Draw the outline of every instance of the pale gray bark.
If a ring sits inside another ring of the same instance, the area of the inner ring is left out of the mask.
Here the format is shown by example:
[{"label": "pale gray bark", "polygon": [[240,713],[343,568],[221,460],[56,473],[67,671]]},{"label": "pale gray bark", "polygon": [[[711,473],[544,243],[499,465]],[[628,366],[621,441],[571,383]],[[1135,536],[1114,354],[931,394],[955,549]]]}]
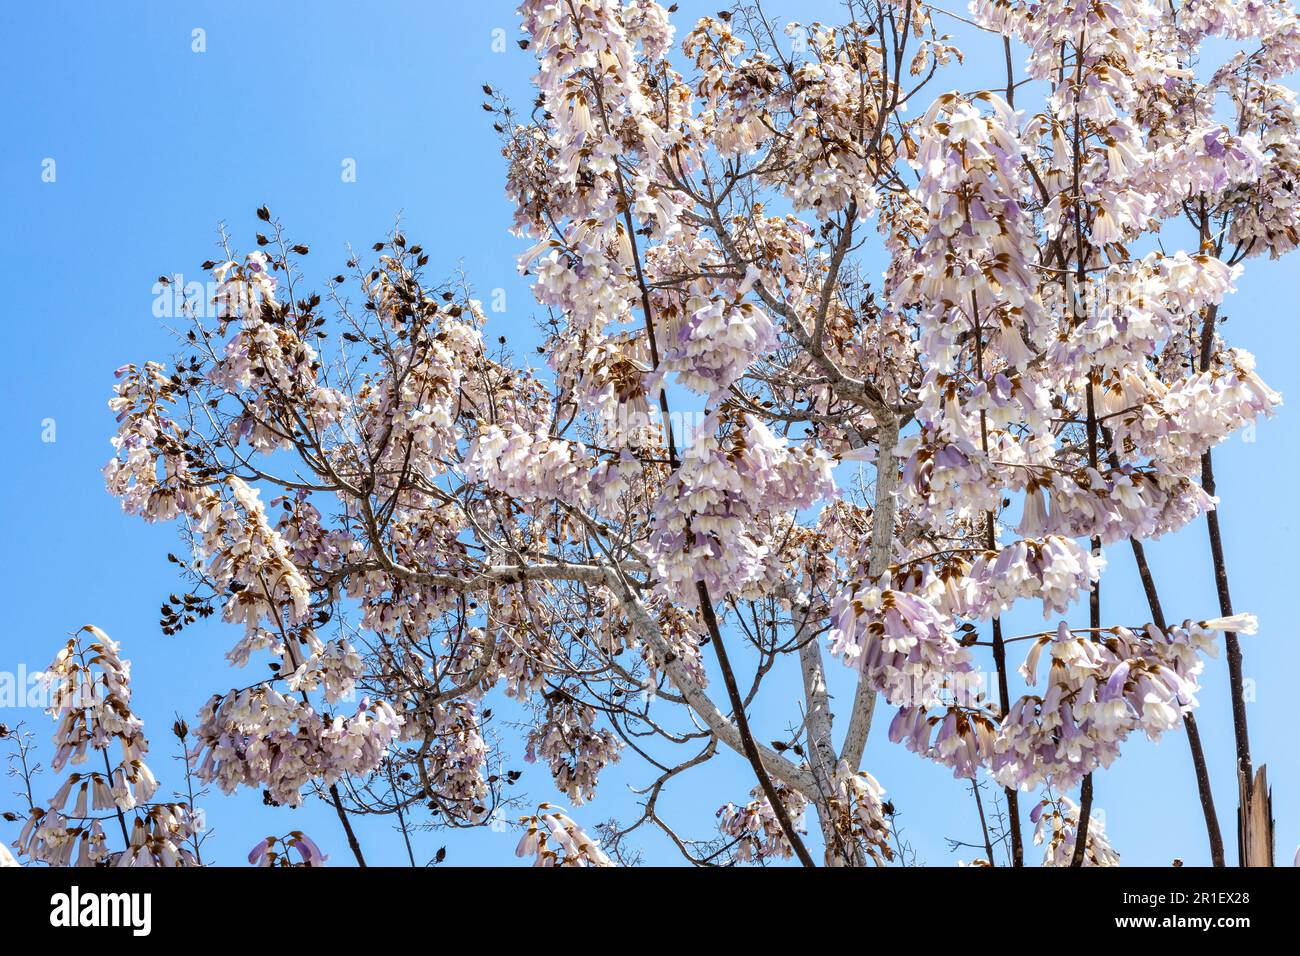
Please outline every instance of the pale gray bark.
[{"label": "pale gray bark", "polygon": [[[889,568],[896,516],[897,457],[896,452],[899,435],[899,425],[896,416],[877,421],[878,446],[876,468],[875,508],[873,513],[872,544],[868,572],[873,579],[880,577]],[[860,676],[851,712],[849,726],[840,757],[855,771],[859,769],[871,727],[878,694],[867,677]]]},{"label": "pale gray bark", "polygon": [[825,863],[830,866],[840,866],[850,862],[861,866],[860,851],[857,846],[839,847],[830,800],[835,791],[834,777],[838,762],[832,737],[832,715],[825,677],[824,662],[820,644],[811,634],[810,611],[806,608],[795,607],[793,625],[800,640],[799,655],[806,701],[805,724],[808,746],[808,759],[819,793],[812,801],[822,831],[825,848]]}]

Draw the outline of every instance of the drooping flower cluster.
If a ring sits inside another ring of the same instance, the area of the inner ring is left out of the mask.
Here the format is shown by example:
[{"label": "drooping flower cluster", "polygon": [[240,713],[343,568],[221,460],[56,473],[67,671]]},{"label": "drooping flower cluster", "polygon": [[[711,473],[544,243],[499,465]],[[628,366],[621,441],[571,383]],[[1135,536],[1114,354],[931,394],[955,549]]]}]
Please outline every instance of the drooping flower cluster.
[{"label": "drooping flower cluster", "polygon": [[1119,746],[1130,733],[1141,729],[1153,740],[1179,725],[1182,716],[1196,706],[1197,677],[1203,666],[1202,654],[1215,654],[1212,629],[1190,621],[1162,632],[1152,624],[1141,632],[1118,627],[1097,635],[1076,633],[1062,623],[1055,634],[1036,639],[1020,671],[1031,686],[1038,684],[1037,673],[1044,650],[1051,656],[1043,696],[1026,696],[1017,701],[1006,719],[991,762],[994,775],[1010,785],[1029,787],[1048,782],[1066,788],[1097,767],[1108,766],[1119,753]]},{"label": "drooping flower cluster", "polygon": [[895,705],[926,707],[936,703],[950,678],[974,670],[969,655],[953,636],[952,616],[942,614],[929,602],[913,594],[886,588],[872,587],[842,598],[832,612],[834,624],[830,639],[830,649],[848,664],[859,669]]},{"label": "drooping flower cluster", "polygon": [[197,555],[208,559],[206,570],[216,589],[231,591],[231,595],[225,604],[224,617],[228,622],[243,624],[247,633],[255,630],[263,620],[273,621],[283,627],[302,623],[307,619],[311,601],[309,582],[291,556],[289,544],[270,524],[258,491],[232,475],[227,481],[232,496],[228,501],[216,494],[206,495],[198,507],[196,530],[201,537],[196,551]]},{"label": "drooping flower cluster", "polygon": [[[754,798],[742,807],[730,802],[719,808],[716,814],[720,831],[734,842],[734,854],[738,863],[761,862],[776,859],[788,859],[794,855],[792,845],[768,799],[757,786],[750,795]],[[796,829],[801,831],[808,802],[802,793],[778,784],[777,793]]]},{"label": "drooping flower cluster", "polygon": [[579,806],[594,796],[600,771],[609,763],[617,761],[621,745],[611,731],[594,727],[595,711],[567,696],[548,705],[545,720],[528,734],[526,757],[531,763],[539,758],[546,760],[558,790]]},{"label": "drooping flower cluster", "polygon": [[495,491],[527,500],[555,500],[577,508],[607,511],[629,487],[628,478],[638,470],[631,459],[598,460],[581,444],[530,433],[513,423],[508,430],[496,425],[484,429],[471,450],[466,470],[467,478],[483,481]]},{"label": "drooping flower cluster", "polygon": [[853,772],[846,761],[841,761],[834,778],[835,793],[832,799],[834,837],[830,842],[828,853],[836,862],[846,863],[858,849],[877,865],[884,865],[895,858],[895,853],[889,842],[890,833],[882,798],[885,791],[872,776],[864,771]]},{"label": "drooping flower cluster", "polygon": [[[279,837],[268,836],[254,846],[248,855],[249,863],[260,868],[293,868],[297,867],[310,868],[324,866],[328,858],[320,849],[313,840],[301,831],[296,830]],[[290,855],[291,851],[298,855],[297,861]]]},{"label": "drooping flower cluster", "polygon": [[[1062,867],[1071,865],[1077,843],[1080,820],[1080,807],[1066,795],[1053,799],[1044,799],[1030,811],[1030,820],[1035,825],[1034,844],[1044,846],[1043,865]],[[1104,825],[1098,810],[1094,808],[1090,815],[1084,852],[1081,865],[1087,867],[1120,866],[1120,855],[1111,846],[1106,835]]]},{"label": "drooping flower cluster", "polygon": [[748,415],[725,443],[716,438],[707,423],[699,444],[691,449],[662,492],[648,544],[663,591],[671,597],[688,601],[697,580],[720,593],[750,594],[775,571],[770,558],[772,549],[765,543],[762,528],[774,515],[810,506],[835,494],[830,458],[818,448],[794,447],[774,436],[757,418]]},{"label": "drooping flower cluster", "polygon": [[265,789],[276,803],[298,806],[301,802],[303,788],[316,781],[326,788],[348,774],[365,774],[377,767],[388,747],[400,733],[404,721],[386,701],[363,698],[352,716],[318,714],[309,704],[264,685],[213,697],[200,714],[202,722],[195,732],[199,742],[198,778],[215,783],[228,794],[241,785]]},{"label": "drooping flower cluster", "polygon": [[612,861],[601,849],[598,841],[592,839],[565,813],[547,803],[541,803],[536,813],[519,818],[526,831],[516,848],[516,856],[522,858],[532,855],[535,859],[534,866],[552,867],[612,866]]},{"label": "drooping flower cluster", "polygon": [[118,454],[105,465],[104,474],[108,491],[121,499],[123,510],[151,521],[169,521],[193,507],[199,492],[197,479],[192,475],[180,439],[181,431],[164,410],[173,400],[180,386],[165,374],[161,364],[148,362],[141,369],[129,364],[116,371],[121,380],[109,405],[119,421],[119,431],[111,440]]},{"label": "drooping flower cluster", "polygon": [[483,807],[489,791],[485,776],[488,753],[488,746],[482,735],[479,715],[472,701],[464,700],[435,705],[431,714],[423,719],[425,741],[429,742],[417,765],[423,784],[443,803],[469,819],[476,820],[484,815]]}]

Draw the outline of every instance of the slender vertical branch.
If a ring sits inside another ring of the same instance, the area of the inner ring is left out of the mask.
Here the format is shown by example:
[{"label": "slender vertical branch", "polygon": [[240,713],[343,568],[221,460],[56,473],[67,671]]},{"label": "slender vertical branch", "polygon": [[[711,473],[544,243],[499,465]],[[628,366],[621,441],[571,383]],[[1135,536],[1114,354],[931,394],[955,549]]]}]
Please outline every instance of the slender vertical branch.
[{"label": "slender vertical branch", "polygon": [[780,799],[765,767],[752,736],[745,711],[744,701],[740,694],[726,651],[716,616],[705,582],[699,581],[696,585],[701,611],[722,672],[725,686],[732,706],[735,723],[741,738],[744,752],[775,815],[789,843],[800,861],[805,867],[814,868],[815,864],[793,824],[784,803]]},{"label": "slender vertical branch", "polygon": [[[328,791],[333,805],[344,829],[349,846],[359,867],[363,868],[367,866],[360,845],[354,832],[349,818],[344,807],[336,784],[331,784]],[[296,669],[300,664],[295,654],[293,642],[288,640],[286,635],[285,646],[290,665]],[[306,691],[300,691],[300,695],[306,705],[310,706]]]},{"label": "slender vertical branch", "polygon": [[[1250,749],[1244,686],[1243,658],[1238,635],[1234,632],[1225,632],[1224,641],[1229,674],[1238,777],[1242,780],[1246,799],[1238,812],[1243,815],[1248,807],[1253,778],[1252,758]],[[1220,614],[1225,617],[1234,615],[1219,519],[1218,504],[1205,515]],[[1200,343],[1200,372],[1208,372],[1212,360],[1214,335],[1218,312],[1217,305],[1205,308]],[[1208,449],[1201,456],[1201,485],[1206,494],[1216,496],[1212,451]],[[1239,865],[1244,865],[1244,846],[1239,846]],[[1208,221],[1206,217],[1201,228],[1204,234]]]},{"label": "slender vertical branch", "polygon": [[402,835],[411,868],[417,866],[410,838],[409,829],[403,808],[403,800],[399,797],[393,776],[391,762],[386,769],[390,784],[390,789],[393,795],[399,824],[399,828]]},{"label": "slender vertical branch", "polygon": [[332,803],[344,828],[349,846],[359,867],[363,868],[367,867],[360,845],[354,832],[349,818],[342,804],[341,798],[336,784],[331,784],[329,791]]},{"label": "slender vertical branch", "polygon": [[[998,677],[1000,717],[1005,720],[1010,713],[1010,699],[1008,681],[1009,674],[1000,616],[992,618],[992,651]],[[1021,833],[1017,790],[1013,787],[1005,787],[1004,793],[1008,806],[1009,826],[1011,831],[1012,861],[1014,867],[1023,866],[1023,839]],[[983,338],[977,292],[971,291],[972,322],[975,334],[975,358],[977,375],[980,382],[984,383],[983,348]],[[985,547],[990,551],[996,551],[996,516],[991,510],[985,513]],[[989,454],[987,413],[982,407],[979,414],[980,422],[981,446],[986,459]]]},{"label": "slender vertical branch", "polygon": [[[1223,840],[1215,806],[1205,755],[1194,715],[1190,712],[1183,717],[1196,776],[1199,796],[1207,831],[1213,865],[1222,868],[1225,864]],[[1136,538],[1130,538],[1132,549],[1154,624],[1163,632],[1167,630],[1167,623],[1143,546]]]},{"label": "slender vertical branch", "polygon": [[986,858],[990,867],[995,867],[993,849],[986,817],[979,791],[978,781],[972,776],[971,781],[972,792],[978,812],[986,853]]},{"label": "slender vertical branch", "polygon": [[[999,683],[999,706],[1003,719],[1010,713],[1010,704],[1008,682],[1008,670],[1000,617],[995,617],[992,621],[992,650]],[[1010,830],[1012,853],[1012,866],[1023,867],[1023,840],[1020,828],[1018,793],[1014,787],[1004,787],[1004,795],[1008,805],[1008,825]],[[989,539],[993,538],[991,519],[993,514],[989,513],[990,524]],[[988,547],[993,547],[991,540]]]},{"label": "slender vertical branch", "polygon": [[1087,837],[1093,799],[1093,776],[1091,772],[1084,776],[1081,786],[1079,818],[1077,823],[1075,840],[1070,867],[1081,867],[1085,858]]},{"label": "slender vertical branch", "polygon": [[[118,820],[123,838],[128,850],[131,842],[124,814],[120,806],[115,806],[115,813]],[[111,765],[108,755],[107,748],[100,753],[102,753],[106,770],[106,785],[111,788],[114,785]]]},{"label": "slender vertical branch", "polygon": [[[1093,773],[1089,772],[1085,776],[1081,786],[1079,819],[1076,830],[1076,838],[1070,866],[1081,867],[1085,859],[1087,838],[1094,792]],[[1098,422],[1096,412],[1094,385],[1090,375],[1086,390],[1088,456],[1090,468],[1096,473],[1099,464],[1098,447]],[[1092,582],[1089,597],[1089,626],[1095,631],[1101,627],[1100,599],[1100,580]],[[1095,536],[1090,539],[1090,549],[1094,559],[1099,558],[1101,551],[1101,540]]]},{"label": "slender vertical branch", "polygon": [[1014,73],[1014,69],[1010,37],[1003,35],[1003,41],[1006,70],[1006,100],[1008,105],[1014,110],[1014,94],[1015,90]]},{"label": "slender vertical branch", "polygon": [[[744,751],[789,843],[804,866],[816,867],[791,821],[784,805],[777,794],[750,732],[744,706],[731,668],[707,585],[702,580],[696,583],[702,617],[710,634],[734,714],[734,718]],[[648,286],[642,268],[626,187],[621,170],[616,170],[616,179],[622,204],[622,214],[632,254],[653,368],[658,370],[659,360],[653,313]],[[672,430],[666,390],[661,386],[658,396],[671,468],[675,471],[681,466]]]},{"label": "slender vertical branch", "polygon": [[[1087,320],[1082,296],[1087,282],[1088,247],[1084,232],[1083,217],[1082,167],[1084,144],[1083,122],[1080,116],[1078,102],[1083,83],[1083,70],[1086,36],[1082,31],[1075,44],[1075,90],[1073,96],[1072,171],[1073,191],[1073,223],[1075,238],[1076,275],[1071,294],[1073,314],[1076,324],[1081,325]],[[1071,867],[1081,867],[1084,859],[1093,795],[1093,779],[1090,771],[1083,780],[1080,796],[1080,811],[1071,863]],[[1098,471],[1097,422],[1093,381],[1093,370],[1089,368],[1086,392],[1088,457],[1090,468],[1094,473]],[[1092,582],[1089,598],[1090,628],[1100,628],[1100,580]],[[1094,559],[1100,556],[1100,539],[1095,536],[1090,539],[1090,549]],[[1068,286],[1071,277],[1067,272],[1065,279]]]}]

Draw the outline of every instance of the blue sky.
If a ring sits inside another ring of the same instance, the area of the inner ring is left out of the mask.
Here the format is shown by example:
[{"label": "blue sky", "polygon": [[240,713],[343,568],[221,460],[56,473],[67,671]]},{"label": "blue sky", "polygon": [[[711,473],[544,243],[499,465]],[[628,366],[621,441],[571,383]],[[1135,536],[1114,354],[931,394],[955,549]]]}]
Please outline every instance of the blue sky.
[{"label": "blue sky", "polygon": [[[154,283],[161,273],[202,280],[198,263],[213,256],[217,222],[224,219],[245,249],[250,245],[256,207],[265,202],[312,251],[307,264],[322,281],[346,259],[348,242],[364,249],[391,228],[395,215],[448,274],[463,267],[482,298],[503,288],[508,308],[488,328],[510,337],[522,355],[533,341],[533,301],[513,262],[524,245],[510,236],[503,163],[479,87],[488,82],[522,103],[530,99],[531,58],[517,47],[512,1],[472,4],[418,2],[6,4],[0,12],[0,72],[6,103],[0,151],[3,370],[5,468],[0,468],[6,543],[0,561],[8,624],[0,644],[0,671],[42,669],[70,630],[94,622],[120,641],[134,663],[135,703],[153,742],[152,765],[166,787],[179,786],[168,728],[175,710],[190,718],[211,694],[243,680],[222,659],[239,635],[214,621],[166,638],[157,629],[157,607],[177,582],[163,556],[176,546],[173,530],[126,517],[102,487],[113,421],[106,407],[117,365],[171,355],[171,339],[153,313]],[[1219,450],[1216,464],[1235,605],[1260,615],[1261,633],[1244,639],[1246,672],[1255,692],[1249,711],[1256,761],[1270,765],[1280,860],[1288,862],[1300,836],[1300,768],[1293,735],[1294,581],[1281,555],[1293,532],[1300,417],[1286,407],[1247,442],[1238,435]],[[1097,774],[1096,793],[1112,840],[1128,864],[1208,861],[1185,739],[1173,733],[1159,746],[1133,739],[1113,768]],[[902,812],[901,821],[922,862],[948,865],[971,851],[948,852],[944,837],[975,840],[977,824],[965,784],[886,741],[887,716],[877,720],[865,761]],[[1293,264],[1251,261],[1226,310],[1231,341],[1256,353],[1263,378],[1288,396],[1295,384],[1297,280]],[[334,813],[321,804],[294,811],[263,808],[259,794],[213,795],[205,800],[213,859],[234,864],[266,834],[304,828],[340,863],[348,857]],[[1217,614],[1203,522],[1148,548],[1168,617],[1203,618]],[[743,761],[724,754],[665,797],[660,810],[689,836],[710,836],[713,807],[744,796],[753,784]],[[1199,716],[1231,858],[1235,796],[1226,670],[1220,658],[1206,670]],[[511,863],[515,836],[486,830],[419,836],[420,860],[446,845],[449,863]],[[1127,551],[1113,547],[1103,593],[1103,619],[1134,624],[1148,618]],[[629,814],[636,801],[628,788],[651,778],[631,755],[604,775],[599,799],[576,812],[583,823]],[[1001,49],[969,42],[969,70],[939,76],[931,90],[970,89],[1001,80]],[[357,824],[371,862],[405,863],[400,840],[383,819]],[[771,1],[770,14],[836,20],[838,4]],[[752,716],[761,739],[775,739],[797,712],[792,698],[786,708]],[[0,721],[26,720],[45,740],[53,726],[39,711],[5,708]],[[536,800],[557,799],[544,773],[531,768],[520,785]],[[643,846],[649,862],[674,862],[667,840],[650,837]],[[686,1],[676,19],[679,28],[718,6]],[[1031,609],[1008,622],[1009,634],[1038,628]],[[206,52],[192,51],[194,29],[205,30]],[[852,682],[838,669],[835,690],[847,697]],[[493,52],[494,29],[505,31],[506,52]],[[41,441],[45,420],[54,419],[56,441]],[[340,177],[346,160],[355,161],[356,182]],[[56,181],[41,179],[52,158]]]}]

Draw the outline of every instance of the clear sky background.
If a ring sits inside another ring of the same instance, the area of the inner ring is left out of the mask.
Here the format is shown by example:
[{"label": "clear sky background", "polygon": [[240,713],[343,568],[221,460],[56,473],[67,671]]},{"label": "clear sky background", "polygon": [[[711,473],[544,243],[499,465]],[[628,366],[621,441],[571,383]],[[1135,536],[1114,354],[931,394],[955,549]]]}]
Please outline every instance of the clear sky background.
[{"label": "clear sky background", "polygon": [[[489,324],[527,353],[535,340],[533,300],[514,263],[524,244],[510,236],[502,157],[479,87],[488,82],[524,105],[531,97],[532,56],[518,49],[514,2],[486,2],[78,3],[5,4],[0,11],[0,258],[5,282],[0,304],[4,406],[0,575],[7,621],[0,639],[0,671],[40,670],[75,627],[94,622],[119,641],[134,664],[135,704],[153,744],[151,764],[166,789],[181,786],[169,729],[176,711],[191,719],[212,693],[249,680],[223,661],[239,633],[213,618],[170,638],[158,631],[158,605],[177,584],[164,553],[176,547],[174,529],[128,518],[103,488],[101,473],[115,424],[106,406],[117,365],[171,356],[172,340],[152,311],[159,274],[204,280],[197,264],[215,255],[216,226],[223,218],[244,250],[252,247],[255,208],[264,202],[312,252],[306,268],[319,281],[339,270],[350,242],[362,249],[388,232],[396,215],[447,274],[463,267],[482,299],[503,288],[509,308]],[[1295,746],[1296,582],[1285,548],[1293,540],[1300,417],[1285,407],[1278,418],[1220,447],[1216,461],[1234,603],[1260,616],[1260,634],[1243,638],[1255,761],[1270,765],[1280,862],[1289,863],[1300,836],[1300,765]],[[1096,774],[1096,801],[1125,864],[1206,863],[1208,854],[1185,737],[1173,732],[1159,745],[1132,739],[1113,768]],[[887,708],[881,707],[864,763],[887,789],[921,862],[944,866],[973,853],[949,850],[944,837],[975,841],[979,827],[966,785],[887,741]],[[1297,283],[1294,261],[1251,261],[1227,309],[1229,338],[1258,356],[1262,377],[1288,396],[1295,384]],[[263,836],[303,828],[340,864],[350,859],[333,811],[319,803],[297,810],[265,808],[256,792],[226,798],[215,792],[203,802],[214,833],[207,854],[233,865]],[[1167,614],[1173,620],[1217,615],[1203,521],[1148,548]],[[744,761],[724,753],[663,799],[660,812],[687,836],[710,836],[713,809],[729,799],[744,800],[753,782]],[[1221,658],[1206,669],[1199,713],[1229,858],[1235,858],[1235,788],[1226,668]],[[478,830],[421,835],[415,849],[421,863],[446,846],[449,864],[513,862],[514,834]],[[635,794],[653,775],[631,754],[604,774],[598,800],[574,812],[583,824],[634,815]],[[1111,548],[1103,595],[1104,621],[1135,624],[1149,619],[1127,549]],[[929,92],[1001,83],[1001,48],[951,22],[970,54],[967,70],[941,73]],[[371,862],[405,863],[401,840],[384,819],[357,824]],[[794,679],[783,707],[753,715],[760,739],[778,738],[797,713]],[[774,17],[840,19],[837,3],[769,0]],[[506,766],[527,770],[519,787],[535,802],[558,799],[545,771],[525,766],[519,746]],[[54,725],[39,710],[4,708],[0,722],[26,721],[46,742]],[[647,862],[674,863],[671,845],[643,830]],[[677,31],[717,6],[683,1]],[[1008,621],[1009,634],[1043,626],[1032,608]],[[841,705],[851,693],[851,676],[831,664]],[[510,738],[509,710],[499,704],[498,731]],[[206,30],[206,52],[192,51],[194,29]],[[342,182],[342,163],[355,160],[356,182]],[[505,31],[506,52],[493,52],[494,29]],[[55,442],[41,441],[46,419],[55,420]],[[55,160],[56,181],[41,181],[47,159]],[[18,828],[0,821],[0,838],[11,842]],[[18,809],[5,786],[0,807]]]}]

